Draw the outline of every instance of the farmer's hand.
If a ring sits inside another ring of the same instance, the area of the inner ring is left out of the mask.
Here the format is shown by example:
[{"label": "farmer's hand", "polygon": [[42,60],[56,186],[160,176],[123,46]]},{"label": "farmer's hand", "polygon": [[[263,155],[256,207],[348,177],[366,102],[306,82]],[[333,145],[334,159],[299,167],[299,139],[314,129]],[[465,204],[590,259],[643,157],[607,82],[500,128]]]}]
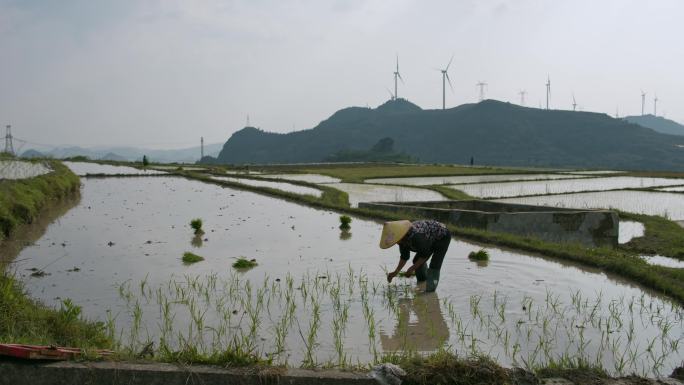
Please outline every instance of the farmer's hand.
[{"label": "farmer's hand", "polygon": [[411,268],[410,268],[405,272],[405,276],[408,277],[410,277],[414,275],[415,269]]},{"label": "farmer's hand", "polygon": [[398,275],[398,273],[396,272],[391,272],[387,274],[387,279],[388,283],[391,283],[392,279]]}]

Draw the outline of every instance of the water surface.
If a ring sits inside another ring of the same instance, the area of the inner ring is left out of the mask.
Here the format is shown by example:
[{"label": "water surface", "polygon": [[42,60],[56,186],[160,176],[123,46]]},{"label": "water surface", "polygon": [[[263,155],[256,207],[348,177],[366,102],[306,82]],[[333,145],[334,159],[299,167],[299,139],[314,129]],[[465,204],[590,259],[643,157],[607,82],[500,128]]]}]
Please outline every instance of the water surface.
[{"label": "water surface", "polygon": [[367,183],[386,184],[407,185],[417,185],[415,186],[428,185],[461,184],[506,181],[541,180],[566,179],[572,179],[583,178],[583,176],[554,174],[503,174],[499,175],[496,174],[492,175],[477,175],[430,177],[412,177],[390,178],[384,178],[368,179],[364,181]]},{"label": "water surface", "polygon": [[349,197],[349,202],[352,207],[357,207],[359,202],[385,202],[390,201],[394,202],[415,201],[436,201],[447,200],[444,196],[437,192],[425,189],[410,187],[390,186],[352,183],[333,183],[328,186],[341,190],[347,193]]},{"label": "water surface", "polygon": [[662,178],[622,177],[606,177],[604,178],[591,178],[564,180],[492,183],[451,185],[450,187],[460,190],[472,196],[483,198],[500,198],[532,195],[555,194],[588,191],[613,190],[629,188],[647,188],[659,186],[681,185],[684,179]]},{"label": "water surface", "polygon": [[226,181],[259,187],[267,187],[302,195],[310,195],[318,197],[322,196],[322,191],[318,189],[285,182],[277,182],[267,181],[245,178],[225,177],[213,176],[212,179]]},{"label": "water surface", "polygon": [[[380,223],[354,218],[350,232],[339,231],[339,213],[316,209],[248,192],[180,178],[148,178],[84,179],[81,203],[49,227],[44,236],[21,252],[16,266],[31,294],[51,306],[58,306],[62,299],[71,298],[89,318],[105,321],[115,317],[121,343],[139,349],[150,340],[179,349],[178,335],[202,350],[227,347],[234,336],[263,356],[271,356],[275,362],[297,366],[303,363],[346,365],[370,362],[386,351],[407,350],[429,353],[448,345],[460,354],[486,352],[506,365],[549,361],[567,353],[602,362],[612,372],[619,355],[631,350],[640,353],[621,370],[642,373],[667,373],[682,360],[670,342],[683,339],[682,308],[648,292],[595,271],[516,252],[488,247],[490,262],[477,264],[466,259],[467,254],[484,246],[453,240],[443,265],[437,294],[416,294],[411,278],[386,283],[384,270],[392,270],[398,260],[398,249],[379,250]],[[240,256],[258,261],[257,268],[236,272],[230,265]],[[203,256],[205,261],[192,265],[182,264],[180,255],[187,250]],[[199,216],[204,222],[205,235],[194,237],[188,223]],[[657,367],[644,351],[652,339],[659,341],[652,350]],[[43,269],[48,275],[41,278],[31,277],[29,268]],[[310,353],[306,345],[316,346]]]},{"label": "water surface", "polygon": [[677,221],[684,221],[684,194],[659,192],[633,191],[609,191],[605,192],[580,193],[501,199],[497,199],[498,202],[516,203],[558,207],[584,209],[613,209],[640,214],[660,216]]}]

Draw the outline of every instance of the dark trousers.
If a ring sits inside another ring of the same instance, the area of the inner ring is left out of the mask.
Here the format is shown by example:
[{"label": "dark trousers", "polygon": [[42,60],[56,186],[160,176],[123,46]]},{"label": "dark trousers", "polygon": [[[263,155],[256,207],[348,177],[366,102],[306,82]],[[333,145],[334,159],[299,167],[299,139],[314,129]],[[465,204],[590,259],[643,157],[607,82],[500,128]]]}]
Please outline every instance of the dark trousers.
[{"label": "dark trousers", "polygon": [[[429,268],[432,269],[440,270],[446,253],[448,249],[451,240],[451,236],[450,234],[438,240],[434,243],[433,248],[433,253],[429,260]],[[418,282],[424,282],[427,278],[428,263],[426,260],[416,271],[416,278]],[[416,259],[414,256],[413,262],[415,263]]]}]

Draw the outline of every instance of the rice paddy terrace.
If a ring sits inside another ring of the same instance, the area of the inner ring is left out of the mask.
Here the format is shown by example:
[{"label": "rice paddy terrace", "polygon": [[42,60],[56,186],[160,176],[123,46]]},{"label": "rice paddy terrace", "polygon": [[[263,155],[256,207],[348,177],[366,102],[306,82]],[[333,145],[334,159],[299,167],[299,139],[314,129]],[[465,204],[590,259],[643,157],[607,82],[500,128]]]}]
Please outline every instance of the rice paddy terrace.
[{"label": "rice paddy terrace", "polygon": [[[198,167],[143,170],[132,167],[66,162],[77,174],[99,176],[83,178],[79,203],[49,227],[40,239],[23,249],[12,266],[32,296],[55,308],[68,300],[82,307],[84,316],[104,323],[122,351],[137,352],[152,342],[160,354],[192,348],[204,354],[231,349],[252,354],[271,362],[290,366],[350,368],[380,362],[389,355],[429,354],[446,349],[460,356],[484,353],[503,365],[532,369],[580,362],[599,366],[612,374],[667,375],[683,361],[680,343],[684,338],[684,312],[681,302],[610,273],[538,254],[454,239],[446,256],[437,293],[422,293],[411,279],[399,279],[387,284],[385,273],[396,265],[397,250],[380,250],[377,245],[382,223],[366,216],[352,214],[351,230],[339,230],[339,209],[298,203],[323,201],[333,188],[346,197],[350,212],[362,201],[439,201],[458,193],[497,201],[579,208],[612,209],[684,221],[683,179],[676,177],[648,177],[613,171],[506,170],[464,167],[408,166],[401,172],[395,167],[336,167],[327,165],[262,168],[248,171]],[[644,224],[634,220],[621,220],[619,243],[626,244],[645,235]],[[668,256],[643,255],[649,263],[681,270],[681,260]],[[467,254],[485,248],[490,255],[489,261],[470,261]],[[254,267],[236,269],[231,266],[240,258],[255,262]],[[202,218],[202,233],[195,234],[189,225],[192,218]],[[203,257],[198,263],[183,263],[184,252]]]}]

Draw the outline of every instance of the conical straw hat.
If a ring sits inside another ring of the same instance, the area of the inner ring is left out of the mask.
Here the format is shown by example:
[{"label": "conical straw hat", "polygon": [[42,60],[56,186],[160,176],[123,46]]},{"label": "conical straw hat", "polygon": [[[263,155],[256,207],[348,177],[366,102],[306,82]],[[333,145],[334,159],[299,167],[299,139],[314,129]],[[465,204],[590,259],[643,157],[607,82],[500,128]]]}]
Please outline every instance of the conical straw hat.
[{"label": "conical straw hat", "polygon": [[392,246],[401,240],[406,234],[409,230],[411,226],[411,222],[407,220],[402,220],[398,221],[393,221],[385,222],[383,228],[379,248],[386,249]]}]

